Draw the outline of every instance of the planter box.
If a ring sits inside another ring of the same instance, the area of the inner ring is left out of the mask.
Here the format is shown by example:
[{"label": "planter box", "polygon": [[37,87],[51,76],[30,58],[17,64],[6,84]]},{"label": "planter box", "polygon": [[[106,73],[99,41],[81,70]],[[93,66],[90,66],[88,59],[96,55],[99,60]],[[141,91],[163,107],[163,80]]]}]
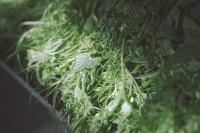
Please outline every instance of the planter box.
[{"label": "planter box", "polygon": [[64,128],[64,124],[59,123],[61,116],[57,111],[56,114],[56,118],[52,118],[51,111],[52,113],[52,108],[50,104],[46,101],[38,94],[26,83],[14,72],[7,66],[2,62],[0,60],[0,91],[1,89],[0,96],[0,132],[3,133],[64,133],[66,129]]}]

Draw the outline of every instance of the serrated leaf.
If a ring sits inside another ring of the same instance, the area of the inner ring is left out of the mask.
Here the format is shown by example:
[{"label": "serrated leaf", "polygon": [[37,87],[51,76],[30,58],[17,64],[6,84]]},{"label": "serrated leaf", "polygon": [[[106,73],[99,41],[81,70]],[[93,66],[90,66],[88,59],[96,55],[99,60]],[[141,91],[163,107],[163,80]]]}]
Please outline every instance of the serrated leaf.
[{"label": "serrated leaf", "polygon": [[32,49],[31,49],[27,51],[29,63],[28,62],[28,66],[32,65],[34,63],[38,62],[42,62],[47,59],[48,55],[45,53],[40,51],[36,51]]},{"label": "serrated leaf", "polygon": [[95,66],[100,64],[101,59],[100,57],[92,58],[90,54],[91,53],[81,53],[77,55],[76,58],[75,63],[72,69],[70,70],[74,72],[81,70],[82,69],[88,68],[92,68],[95,67]]}]

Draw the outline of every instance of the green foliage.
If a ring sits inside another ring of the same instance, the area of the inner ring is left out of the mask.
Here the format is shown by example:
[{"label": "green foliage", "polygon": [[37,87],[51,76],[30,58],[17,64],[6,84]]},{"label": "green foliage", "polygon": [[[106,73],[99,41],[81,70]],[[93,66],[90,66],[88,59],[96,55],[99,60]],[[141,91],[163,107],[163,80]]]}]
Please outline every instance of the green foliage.
[{"label": "green foliage", "polygon": [[26,52],[26,56],[21,56],[25,63],[27,73],[34,75],[40,84],[48,88],[47,95],[54,95],[53,106],[57,107],[55,102],[57,99],[63,103],[60,110],[70,123],[69,132],[92,132],[96,133],[103,132],[115,132],[122,133],[139,132],[144,133],[148,132],[153,133],[179,132],[194,133],[200,130],[199,106],[200,92],[200,72],[199,37],[200,33],[199,26],[195,19],[187,11],[189,3],[185,1],[155,0],[132,1],[112,0],[73,0],[71,1],[61,0],[50,3],[41,20],[34,22],[25,22],[24,24],[33,26],[21,38],[16,49],[15,53],[21,55]]},{"label": "green foliage", "polygon": [[38,0],[30,1],[32,0],[1,0],[0,3],[0,45],[1,49],[0,50],[2,58],[6,58],[6,57],[12,48],[13,49],[19,37],[27,28],[24,28],[21,24],[22,22],[30,20],[34,20],[39,19],[39,18],[43,13],[43,12],[47,5],[47,1],[43,1],[41,2]]}]

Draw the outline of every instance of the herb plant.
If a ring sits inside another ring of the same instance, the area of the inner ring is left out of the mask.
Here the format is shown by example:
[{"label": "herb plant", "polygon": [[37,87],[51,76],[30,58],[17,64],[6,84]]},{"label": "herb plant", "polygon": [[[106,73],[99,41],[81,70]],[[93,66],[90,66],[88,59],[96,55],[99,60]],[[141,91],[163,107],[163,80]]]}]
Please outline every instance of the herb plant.
[{"label": "herb plant", "polygon": [[[62,112],[69,125],[69,132],[87,132],[95,133],[104,132],[129,133],[136,132],[149,133],[184,132],[192,133],[200,131],[200,120],[198,107],[200,90],[199,81],[200,77],[199,72],[200,69],[198,52],[191,53],[190,48],[185,48],[187,43],[195,47],[198,47],[200,31],[197,19],[186,12],[186,4],[190,4],[194,2],[164,0],[144,0],[138,1],[124,0],[52,0],[45,12],[41,20],[33,22],[25,22],[24,25],[32,25],[31,29],[24,33],[18,43],[15,53],[20,57],[19,60],[29,75],[35,76],[39,84],[46,87],[47,96],[53,96],[52,101],[53,107]],[[62,103],[61,107],[57,107],[60,102]]]}]

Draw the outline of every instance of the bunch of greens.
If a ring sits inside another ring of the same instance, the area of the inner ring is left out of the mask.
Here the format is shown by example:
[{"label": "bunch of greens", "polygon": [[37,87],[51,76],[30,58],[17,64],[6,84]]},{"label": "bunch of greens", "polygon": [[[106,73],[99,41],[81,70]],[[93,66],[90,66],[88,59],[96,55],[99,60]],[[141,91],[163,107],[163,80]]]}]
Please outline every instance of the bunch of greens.
[{"label": "bunch of greens", "polygon": [[[33,27],[22,36],[15,51],[24,60],[18,60],[24,67],[29,76],[35,76],[40,85],[46,86],[47,96],[52,96],[52,101],[54,108],[60,110],[68,121],[70,132],[92,132],[96,133],[103,132],[145,132],[156,132],[160,133],[171,132],[197,132],[200,128],[199,124],[198,109],[196,106],[199,102],[199,55],[194,59],[192,55],[188,57],[188,51],[182,52],[189,58],[181,60],[181,49],[179,45],[188,42],[183,40],[195,40],[192,44],[197,44],[199,35],[198,24],[188,17],[184,24],[180,24],[182,12],[178,10],[184,6],[184,1],[175,2],[168,0],[163,2],[159,0],[126,1],[118,0],[105,0],[101,1],[97,0],[62,0],[58,1],[52,1],[44,13],[40,21],[23,23]],[[191,29],[186,25],[192,23],[196,28]],[[182,28],[186,29],[186,35],[181,34]],[[195,106],[189,110],[189,105]],[[188,78],[189,74],[195,78]],[[188,85],[186,81],[191,82]],[[191,31],[194,35],[190,35]],[[185,64],[184,68],[181,64]],[[187,100],[188,96],[191,100]]]}]

